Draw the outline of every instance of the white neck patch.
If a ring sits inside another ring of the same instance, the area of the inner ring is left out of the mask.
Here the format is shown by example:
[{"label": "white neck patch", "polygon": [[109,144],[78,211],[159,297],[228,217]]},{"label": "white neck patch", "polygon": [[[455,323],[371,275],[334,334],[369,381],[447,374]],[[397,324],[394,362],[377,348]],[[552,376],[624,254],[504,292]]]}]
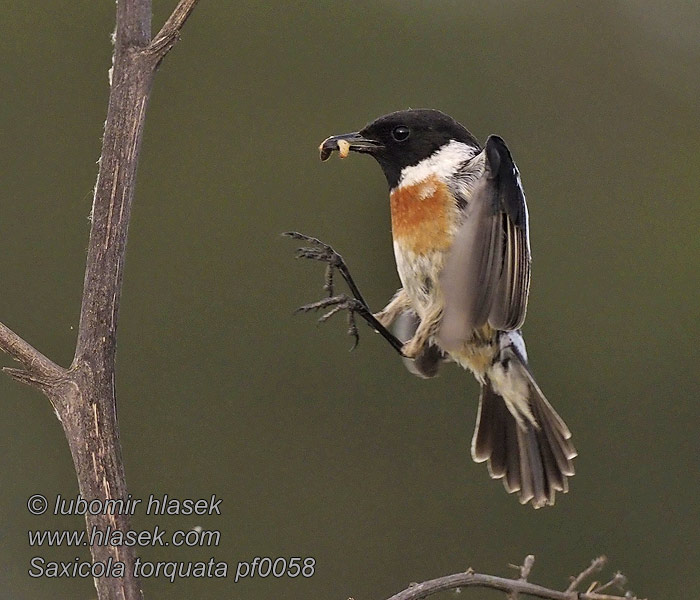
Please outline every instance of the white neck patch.
[{"label": "white neck patch", "polygon": [[444,145],[430,156],[415,165],[402,168],[398,187],[409,186],[417,184],[431,176],[436,176],[443,180],[453,176],[459,165],[475,156],[479,151],[474,147],[452,139],[448,144]]}]

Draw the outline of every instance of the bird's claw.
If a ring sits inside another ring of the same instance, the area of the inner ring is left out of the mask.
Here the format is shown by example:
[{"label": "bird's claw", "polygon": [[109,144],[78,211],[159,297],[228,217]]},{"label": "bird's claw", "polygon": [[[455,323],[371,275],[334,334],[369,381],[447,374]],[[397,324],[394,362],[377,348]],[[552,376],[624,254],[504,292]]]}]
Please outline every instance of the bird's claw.
[{"label": "bird's claw", "polygon": [[298,249],[296,253],[296,258],[303,258],[327,263],[325,277],[324,290],[328,293],[330,297],[334,295],[334,270],[341,267],[347,268],[341,255],[337,252],[329,245],[322,242],[316,238],[297,232],[287,232],[282,235],[299,240],[311,243],[314,247],[303,247]]},{"label": "bird's claw", "polygon": [[340,295],[327,297],[319,301],[301,306],[294,312],[307,312],[325,309],[330,307],[331,308],[318,319],[319,323],[323,323],[335,314],[344,310],[348,311],[347,319],[348,321],[348,335],[354,338],[354,342],[351,351],[355,349],[359,342],[359,334],[355,318],[356,313],[367,313],[368,311],[366,306],[356,299],[343,294]]},{"label": "bird's claw", "polygon": [[[330,309],[319,318],[319,322],[324,322],[337,313],[343,310],[347,310],[348,328],[347,333],[354,338],[353,350],[358,345],[359,335],[356,320],[357,315],[364,319],[374,330],[379,332],[391,345],[397,352],[401,353],[402,343],[375,318],[370,310],[368,305],[354,282],[347,265],[341,255],[330,246],[313,237],[297,232],[286,232],[284,236],[312,244],[311,247],[298,248],[296,258],[306,258],[327,263],[324,290],[328,293],[328,297],[320,301],[302,306],[295,312],[308,312],[313,310]],[[351,295],[334,295],[334,275],[337,270],[349,287]]]}]

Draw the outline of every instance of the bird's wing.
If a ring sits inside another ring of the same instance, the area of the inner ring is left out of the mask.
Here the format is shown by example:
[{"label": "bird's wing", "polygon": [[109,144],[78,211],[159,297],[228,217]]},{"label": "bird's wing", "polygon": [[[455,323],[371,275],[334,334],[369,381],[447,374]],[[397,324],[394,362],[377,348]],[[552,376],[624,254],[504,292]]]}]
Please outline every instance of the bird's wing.
[{"label": "bird's wing", "polygon": [[471,336],[472,332],[487,323],[498,330],[512,330],[520,328],[525,318],[530,278],[530,255],[527,208],[517,168],[504,141],[499,136],[489,136],[485,148],[485,170],[467,203],[464,220],[456,234],[440,279],[445,304],[438,339],[444,349],[457,348]]},{"label": "bird's wing", "polygon": [[520,328],[525,320],[530,282],[531,256],[529,239],[527,206],[518,170],[504,141],[499,136],[491,136],[486,143],[487,162],[498,173],[496,190],[500,209],[503,213],[502,224],[503,262],[498,284],[489,316],[489,322],[496,330],[515,330]]}]

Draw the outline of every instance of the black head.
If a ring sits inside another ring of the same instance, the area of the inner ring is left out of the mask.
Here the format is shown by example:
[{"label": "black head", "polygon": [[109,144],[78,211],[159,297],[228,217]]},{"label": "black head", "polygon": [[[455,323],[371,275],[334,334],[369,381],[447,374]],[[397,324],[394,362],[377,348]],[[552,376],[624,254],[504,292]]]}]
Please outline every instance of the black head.
[{"label": "black head", "polygon": [[358,132],[330,137],[322,143],[320,150],[322,160],[326,160],[334,150],[339,150],[342,157],[351,151],[371,154],[379,163],[385,174],[390,187],[396,187],[403,168],[417,164],[434,153],[444,145],[454,140],[480,149],[479,143],[469,131],[454,119],[435,109],[413,109],[390,113],[374,120]]}]

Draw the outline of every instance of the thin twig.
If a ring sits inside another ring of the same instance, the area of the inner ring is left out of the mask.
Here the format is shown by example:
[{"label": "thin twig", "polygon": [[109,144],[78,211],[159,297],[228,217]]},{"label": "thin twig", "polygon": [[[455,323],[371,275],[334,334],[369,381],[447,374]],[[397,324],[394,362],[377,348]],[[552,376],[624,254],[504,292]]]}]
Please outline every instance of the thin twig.
[{"label": "thin twig", "polygon": [[27,373],[32,376],[43,379],[54,379],[62,377],[65,373],[65,369],[60,367],[2,323],[0,323],[0,348],[19,362],[25,367]]},{"label": "thin twig", "polygon": [[623,589],[627,582],[627,578],[619,571],[614,574],[612,579],[606,583],[595,588],[594,592],[599,593],[603,591],[612,587],[616,587],[621,590]]},{"label": "thin twig", "polygon": [[527,581],[528,578],[534,565],[535,558],[534,555],[527,555],[524,560],[522,565],[520,569],[520,579],[523,581]]},{"label": "thin twig", "polygon": [[594,573],[600,571],[607,562],[607,558],[604,556],[600,556],[592,560],[590,565],[577,576],[571,578],[571,581],[566,591],[569,592],[576,590],[580,584],[584,580]]},{"label": "thin twig", "polygon": [[[534,555],[527,555],[524,560],[522,565],[508,565],[519,571],[520,575],[520,581],[527,581],[527,580],[534,565],[535,558]],[[509,600],[518,600],[518,591],[511,591],[508,595]]]},{"label": "thin twig", "polygon": [[199,0],[181,0],[159,32],[156,34],[146,50],[151,53],[159,57],[159,61],[164,57],[178,40],[180,31],[191,14]]}]

